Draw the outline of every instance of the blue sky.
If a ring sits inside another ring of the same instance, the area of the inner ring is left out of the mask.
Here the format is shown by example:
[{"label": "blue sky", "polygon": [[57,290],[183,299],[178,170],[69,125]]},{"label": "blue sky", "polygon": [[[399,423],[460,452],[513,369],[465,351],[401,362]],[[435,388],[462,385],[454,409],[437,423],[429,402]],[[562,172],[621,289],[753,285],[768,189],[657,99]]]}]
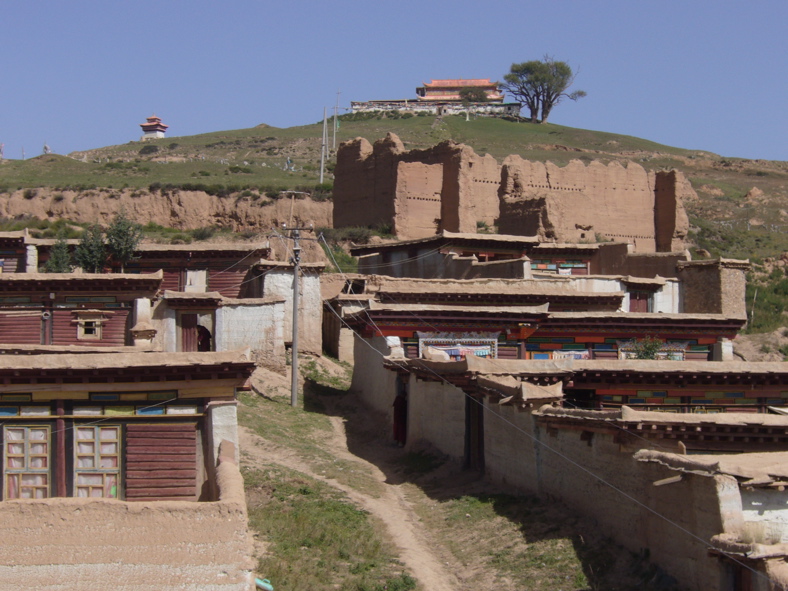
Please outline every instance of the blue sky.
[{"label": "blue sky", "polygon": [[578,72],[574,88],[589,92],[586,98],[558,106],[551,116],[552,123],[632,135],[683,148],[708,150],[726,156],[788,160],[788,76],[788,3],[783,0],[742,2],[733,0],[511,1],[484,2],[412,0],[382,3],[365,1],[170,1],[0,0],[0,137],[7,159],[39,155],[46,141],[57,154],[138,140],[142,121],[155,111],[170,127],[168,137],[250,127],[264,122],[282,128],[321,120],[323,107],[333,107],[339,89],[341,108],[356,100],[415,97],[415,87],[434,78],[502,78],[512,63],[550,56],[569,62]]}]

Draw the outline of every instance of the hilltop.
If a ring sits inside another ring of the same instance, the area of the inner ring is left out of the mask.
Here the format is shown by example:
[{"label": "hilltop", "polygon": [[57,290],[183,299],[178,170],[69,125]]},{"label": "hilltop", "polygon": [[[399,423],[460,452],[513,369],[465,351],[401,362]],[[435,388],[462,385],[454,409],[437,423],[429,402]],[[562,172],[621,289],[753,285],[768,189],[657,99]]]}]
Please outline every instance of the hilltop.
[{"label": "hilltop", "polygon": [[[630,136],[565,127],[548,123],[541,125],[485,117],[467,121],[462,116],[443,117],[398,115],[380,118],[367,113],[341,116],[335,143],[361,136],[373,142],[390,131],[398,134],[407,149],[427,148],[447,139],[470,145],[479,154],[488,153],[500,160],[511,153],[530,159],[565,164],[571,160],[636,161],[648,169],[677,168],[686,174],[701,198],[698,203],[690,205],[691,213],[708,220],[736,222],[788,223],[788,162],[727,158],[709,152],[671,147]],[[259,190],[263,193],[298,188],[313,190],[319,179],[322,122],[293,128],[277,128],[262,124],[253,128],[137,142],[73,153],[67,156],[45,155],[24,161],[8,160],[0,162],[0,192],[33,187],[72,188],[148,188],[151,184],[200,185],[219,191],[219,187]],[[326,180],[330,182],[331,159]],[[285,170],[289,159],[293,170]]]}]

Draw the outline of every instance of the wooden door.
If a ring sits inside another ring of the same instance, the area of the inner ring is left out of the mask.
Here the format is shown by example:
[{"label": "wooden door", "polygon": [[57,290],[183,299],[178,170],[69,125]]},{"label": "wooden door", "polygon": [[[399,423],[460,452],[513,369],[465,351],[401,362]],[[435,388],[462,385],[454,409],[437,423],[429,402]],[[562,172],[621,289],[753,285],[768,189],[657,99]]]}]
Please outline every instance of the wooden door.
[{"label": "wooden door", "polygon": [[195,313],[191,313],[187,314],[181,314],[181,351],[186,352],[196,352],[198,349],[197,328],[198,320],[198,315]]}]

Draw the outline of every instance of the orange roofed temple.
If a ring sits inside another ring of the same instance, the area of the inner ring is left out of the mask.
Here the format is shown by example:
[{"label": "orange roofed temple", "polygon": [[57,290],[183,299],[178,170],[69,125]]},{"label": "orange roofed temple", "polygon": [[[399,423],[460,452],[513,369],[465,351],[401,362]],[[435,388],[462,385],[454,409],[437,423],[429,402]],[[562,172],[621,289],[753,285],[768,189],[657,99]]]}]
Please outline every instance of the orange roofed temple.
[{"label": "orange roofed temple", "polygon": [[461,101],[460,90],[464,88],[477,88],[481,89],[486,93],[488,101],[492,102],[503,103],[503,96],[497,84],[487,79],[446,79],[444,80],[433,80],[416,89],[418,100],[423,101]]}]

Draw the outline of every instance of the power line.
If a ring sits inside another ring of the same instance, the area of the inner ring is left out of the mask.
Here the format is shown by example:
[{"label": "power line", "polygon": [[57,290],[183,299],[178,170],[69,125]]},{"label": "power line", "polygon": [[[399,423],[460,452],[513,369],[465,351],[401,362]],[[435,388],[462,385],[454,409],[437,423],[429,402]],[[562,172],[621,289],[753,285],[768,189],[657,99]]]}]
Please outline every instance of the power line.
[{"label": "power line", "polygon": [[[506,426],[514,429],[528,438],[536,445],[543,447],[579,470],[585,473],[640,507],[671,525],[701,544],[708,545],[709,541],[703,539],[681,525],[646,504],[588,468],[580,464],[523,429],[502,415],[495,413],[488,413],[496,418]],[[428,366],[422,366],[424,370],[433,375],[436,380],[459,390],[465,398],[484,409],[484,403],[459,388]],[[329,306],[330,311],[365,344],[382,358],[386,358],[384,354],[377,350],[340,316],[336,310]],[[726,553],[727,557],[740,566],[771,582],[770,577],[731,555]],[[389,358],[389,362],[405,371],[410,369],[397,360]],[[370,316],[367,309],[367,317],[378,335],[383,333]]]}]

